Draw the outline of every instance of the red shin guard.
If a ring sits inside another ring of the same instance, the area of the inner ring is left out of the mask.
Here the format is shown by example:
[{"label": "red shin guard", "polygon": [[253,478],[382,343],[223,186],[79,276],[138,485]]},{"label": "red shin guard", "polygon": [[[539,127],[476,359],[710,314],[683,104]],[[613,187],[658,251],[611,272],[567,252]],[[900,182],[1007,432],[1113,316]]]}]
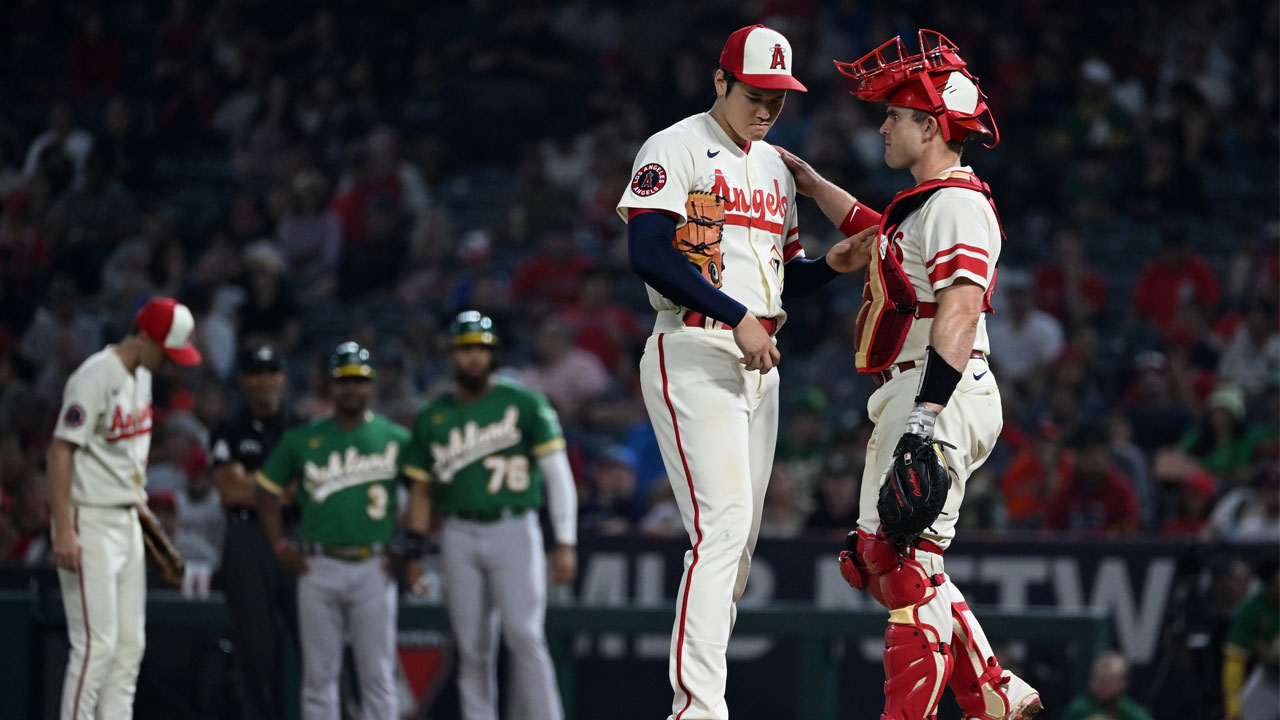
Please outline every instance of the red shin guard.
[{"label": "red shin guard", "polygon": [[1004,720],[1011,709],[1010,701],[1001,682],[1005,679],[1005,672],[998,663],[981,627],[977,624],[966,603],[957,603],[952,606],[953,631],[952,650],[954,669],[950,677],[949,684],[967,720]]},{"label": "red shin guard", "polygon": [[886,679],[884,686],[885,702],[881,720],[930,720],[934,718],[943,688],[951,671],[953,659],[945,644],[938,643],[936,630],[926,625],[907,625],[891,622],[886,630],[884,660]]}]

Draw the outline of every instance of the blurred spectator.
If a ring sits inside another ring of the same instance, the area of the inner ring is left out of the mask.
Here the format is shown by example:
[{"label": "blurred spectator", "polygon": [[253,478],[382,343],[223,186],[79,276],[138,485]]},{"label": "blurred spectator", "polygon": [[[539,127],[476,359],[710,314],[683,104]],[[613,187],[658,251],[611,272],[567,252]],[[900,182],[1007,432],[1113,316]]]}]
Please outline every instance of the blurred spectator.
[{"label": "blurred spectator", "polygon": [[81,17],[82,32],[70,45],[68,60],[69,85],[75,98],[79,100],[89,97],[101,97],[113,91],[118,83],[123,63],[123,53],[118,39],[108,33],[105,14],[102,9],[92,8]]},{"label": "blurred spectator", "polygon": [[[1280,715],[1280,565],[1273,554],[1257,562],[1256,573],[1261,587],[1245,601],[1232,617],[1224,649],[1224,665],[1222,679],[1225,715],[1228,720],[1273,720]],[[1253,671],[1245,678],[1249,660],[1254,660]]]},{"label": "blurred spectator", "polygon": [[37,309],[17,348],[39,371],[34,390],[46,397],[59,398],[67,376],[86,358],[102,345],[102,330],[100,320],[89,312],[73,279],[65,275],[55,275],[49,285],[46,304]]},{"label": "blurred spectator", "polygon": [[1101,654],[1095,659],[1092,667],[1087,694],[1076,696],[1069,704],[1063,715],[1064,720],[1152,720],[1150,713],[1127,694],[1129,686],[1129,661],[1123,654],[1114,651]]},{"label": "blurred spectator", "polygon": [[1274,462],[1260,464],[1256,470],[1251,484],[1233,489],[1222,496],[1210,515],[1209,525],[1214,535],[1228,540],[1239,541],[1280,542],[1280,472]]},{"label": "blurred spectator", "polygon": [[134,227],[134,200],[130,192],[111,177],[107,159],[96,149],[85,159],[82,186],[70,190],[53,206],[49,220],[54,244],[54,264],[59,270],[72,273],[85,291],[95,295],[100,286],[100,270],[112,250]]},{"label": "blurred spectator", "polygon": [[513,298],[519,302],[526,303],[530,313],[547,313],[558,307],[572,304],[578,296],[581,280],[589,270],[591,263],[590,257],[576,248],[572,225],[567,221],[558,221],[539,237],[536,249],[527,255],[516,271],[511,285]]},{"label": "blurred spectator", "polygon": [[[288,79],[278,74],[268,84],[264,99],[244,130],[233,141],[231,163],[242,174],[251,177],[283,178],[296,170],[304,161],[302,142],[304,133],[296,115],[296,104],[293,100]],[[206,124],[212,123],[212,113],[203,120]]]},{"label": "blurred spectator", "polygon": [[402,351],[384,348],[378,351],[379,364],[378,369],[379,375],[370,407],[375,411],[401,424],[411,426],[415,415],[422,406],[423,400],[413,382],[413,374],[405,355]]},{"label": "blurred spectator", "polygon": [[1137,501],[1128,478],[1115,469],[1106,432],[1095,426],[1086,426],[1078,432],[1072,443],[1075,454],[1075,467],[1058,488],[1050,504],[1046,527],[1051,530],[1098,534],[1124,534],[1138,531],[1140,518]]},{"label": "blurred spectator", "polygon": [[996,302],[999,312],[990,316],[987,325],[993,359],[1002,385],[1012,388],[1020,386],[1026,388],[1028,396],[1035,394],[1035,389],[1044,378],[1047,367],[1056,360],[1064,346],[1064,333],[1061,323],[1050,314],[1036,308],[1032,294],[1031,277],[1024,271],[1013,269],[1001,269],[996,286],[1001,298]]},{"label": "blurred spectator", "polygon": [[430,197],[424,178],[418,167],[402,155],[400,135],[396,130],[384,125],[375,128],[368,137],[368,151],[374,185],[383,187],[396,188],[404,210],[414,216],[422,215],[429,209]]},{"label": "blurred spectator", "polygon": [[854,464],[850,458],[842,455],[830,455],[822,467],[816,485],[815,509],[805,522],[806,531],[843,535],[857,527],[861,467]]},{"label": "blurred spectator", "polygon": [[208,469],[207,455],[203,447],[195,445],[187,450],[181,466],[186,482],[173,493],[176,506],[176,527],[178,538],[184,539],[187,534],[200,539],[191,543],[205,552],[198,556],[183,555],[188,560],[208,563],[213,568],[217,568],[225,524],[225,515]]},{"label": "blurred spectator", "polygon": [[376,291],[390,291],[403,271],[408,248],[403,217],[395,199],[390,195],[379,194],[368,197],[361,205],[363,215],[359,228],[360,236],[344,235],[344,247],[340,273],[342,298],[358,299]]},{"label": "blurred spectator", "polygon": [[336,291],[337,273],[342,245],[341,223],[336,212],[328,207],[329,194],[327,181],[322,173],[312,167],[298,172],[293,176],[291,184],[290,204],[277,225],[275,234],[286,265],[289,269],[290,281],[302,298],[312,300],[328,298]]},{"label": "blurred spectator", "polygon": [[589,488],[584,488],[584,501],[580,510],[580,525],[585,532],[603,535],[617,535],[631,532],[644,515],[646,506],[637,492],[635,459],[631,451],[621,446],[615,446],[605,451],[597,463],[593,479]]},{"label": "blurred spectator", "polygon": [[1049,418],[1042,418],[1033,441],[1012,458],[1000,482],[1000,490],[1003,496],[1009,525],[1014,528],[1033,529],[1043,527],[1051,506],[1066,478],[1072,474],[1074,467],[1072,454],[1064,451],[1061,428]]},{"label": "blurred spectator", "polygon": [[1150,457],[1156,450],[1178,443],[1194,425],[1194,417],[1190,407],[1175,396],[1167,358],[1157,351],[1147,351],[1139,354],[1135,360],[1136,378],[1126,397],[1129,418],[1133,432],[1133,442]]},{"label": "blurred spectator", "polygon": [[1207,399],[1205,410],[1199,423],[1184,439],[1181,446],[1206,468],[1234,485],[1238,474],[1246,470],[1250,464],[1257,439],[1246,435],[1246,411],[1244,397],[1240,390],[1230,385],[1220,385]]},{"label": "blurred spectator", "polygon": [[600,267],[587,272],[580,285],[576,304],[563,307],[557,317],[574,331],[575,345],[596,355],[610,372],[616,371],[621,361],[631,362],[633,348],[642,345],[649,332],[637,323],[634,313],[614,299],[614,279]]},{"label": "blurred spectator", "polygon": [[1166,522],[1161,530],[1161,534],[1166,537],[1177,537],[1181,536],[1197,538],[1203,534],[1208,524],[1209,513],[1212,507],[1216,484],[1213,475],[1203,470],[1199,470],[1186,475],[1178,488],[1172,516]]},{"label": "blurred spectator", "polygon": [[259,342],[268,343],[287,352],[297,347],[301,336],[300,310],[285,277],[284,257],[270,240],[262,240],[244,248],[243,257],[246,274],[245,282],[246,302],[239,310],[239,343],[243,345]]},{"label": "blurred spectator", "polygon": [[93,147],[94,138],[89,132],[76,126],[73,107],[70,101],[60,100],[51,105],[48,112],[48,129],[36,137],[29,146],[23,168],[24,176],[31,179],[36,173],[45,150],[50,147],[58,151],[71,162],[77,175],[83,167],[86,159]]},{"label": "blurred spectator", "polygon": [[1177,316],[1183,305],[1194,305],[1203,310],[1214,311],[1221,301],[1222,293],[1220,283],[1206,259],[1193,251],[1191,241],[1185,229],[1170,227],[1163,232],[1157,254],[1142,270],[1134,289],[1133,306],[1139,318],[1152,323],[1161,330],[1166,330]]},{"label": "blurred spectator", "polygon": [[537,332],[534,343],[534,362],[520,373],[522,383],[545,394],[551,401],[566,424],[576,423],[586,409],[585,405],[601,397],[608,388],[609,376],[602,362],[593,354],[573,345],[569,328],[557,321],[549,318]]},{"label": "blurred spectator", "polygon": [[51,252],[43,231],[31,216],[31,195],[23,190],[15,190],[4,197],[2,214],[0,214],[0,289],[4,294],[4,301],[18,303],[24,296],[29,303],[37,298],[50,266]]},{"label": "blurred spectator", "polygon": [[964,510],[956,527],[963,529],[987,531],[1000,531],[1009,527],[1008,516],[1001,491],[996,481],[991,467],[985,465],[975,470],[966,483],[963,505]]},{"label": "blurred spectator", "polygon": [[760,537],[782,538],[795,537],[804,529],[807,514],[805,509],[798,501],[797,495],[786,468],[779,464],[775,464],[766,491],[760,527]]},{"label": "blurred spectator", "polygon": [[1250,397],[1256,396],[1272,380],[1280,373],[1280,334],[1277,327],[1277,312],[1273,301],[1260,301],[1250,304],[1243,319],[1223,351],[1218,367],[1218,374],[1223,380],[1239,387]]},{"label": "blurred spectator", "polygon": [[129,101],[122,95],[117,94],[108,99],[103,110],[103,128],[94,145],[95,151],[100,152],[105,159],[112,178],[130,188],[137,188],[149,182],[152,163],[152,153],[143,131],[135,120]]}]

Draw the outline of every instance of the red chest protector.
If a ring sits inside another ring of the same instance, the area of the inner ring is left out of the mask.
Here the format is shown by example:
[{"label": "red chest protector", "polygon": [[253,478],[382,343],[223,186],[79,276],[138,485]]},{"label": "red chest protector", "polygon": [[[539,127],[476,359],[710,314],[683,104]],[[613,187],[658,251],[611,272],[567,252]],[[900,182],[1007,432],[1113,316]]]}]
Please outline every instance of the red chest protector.
[{"label": "red chest protector", "polygon": [[[880,239],[879,252],[874,253],[868,266],[861,307],[857,319],[855,339],[858,347],[854,363],[860,373],[875,373],[885,369],[897,358],[914,318],[933,318],[937,313],[937,304],[930,302],[918,302],[915,290],[901,264],[902,250],[892,238],[907,216],[921,207],[934,192],[946,187],[959,187],[981,192],[995,210],[989,187],[970,172],[952,171],[944,176],[921,183],[897,194],[883,213],[879,230]],[[995,272],[984,296],[983,312],[992,312],[991,295],[995,286]]]}]

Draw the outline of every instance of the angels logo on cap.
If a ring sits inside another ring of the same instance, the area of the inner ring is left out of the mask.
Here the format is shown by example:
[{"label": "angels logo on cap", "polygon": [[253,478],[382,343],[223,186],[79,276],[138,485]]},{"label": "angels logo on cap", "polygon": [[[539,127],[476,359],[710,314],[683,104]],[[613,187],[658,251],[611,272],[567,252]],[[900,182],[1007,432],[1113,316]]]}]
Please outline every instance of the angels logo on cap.
[{"label": "angels logo on cap", "polygon": [[727,41],[720,56],[720,66],[746,84],[759,88],[807,91],[806,87],[791,75],[793,63],[790,44],[782,34],[770,28],[760,24],[742,28],[734,32]]}]

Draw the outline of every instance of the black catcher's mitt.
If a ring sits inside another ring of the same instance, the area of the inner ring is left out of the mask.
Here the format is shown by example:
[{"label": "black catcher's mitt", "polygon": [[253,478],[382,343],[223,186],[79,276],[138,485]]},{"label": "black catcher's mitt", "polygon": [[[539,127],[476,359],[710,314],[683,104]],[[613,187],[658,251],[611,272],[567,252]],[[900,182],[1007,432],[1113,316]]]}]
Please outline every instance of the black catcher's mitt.
[{"label": "black catcher's mitt", "polygon": [[877,508],[884,534],[901,550],[917,542],[921,533],[935,521],[944,507],[951,480],[940,446],[954,447],[938,441],[934,441],[913,433],[905,433],[898,442],[887,478],[880,488]]}]

